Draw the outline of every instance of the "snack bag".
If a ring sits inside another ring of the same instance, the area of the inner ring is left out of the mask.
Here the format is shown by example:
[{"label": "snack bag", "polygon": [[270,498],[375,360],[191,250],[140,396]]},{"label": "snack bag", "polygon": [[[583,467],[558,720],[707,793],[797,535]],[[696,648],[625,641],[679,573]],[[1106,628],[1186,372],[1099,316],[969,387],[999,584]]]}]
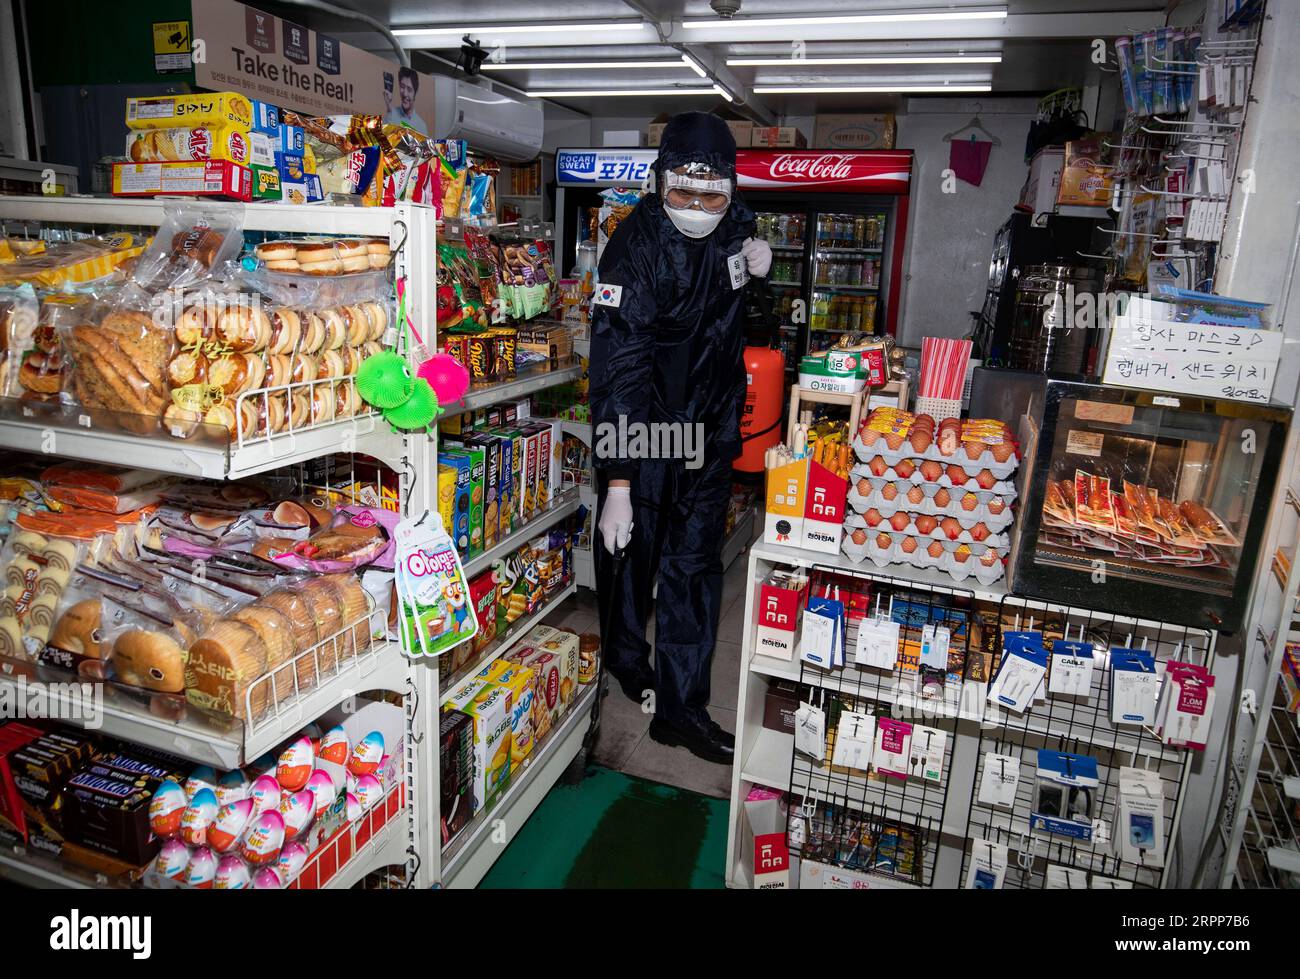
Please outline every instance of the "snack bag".
[{"label": "snack bag", "polygon": [[399,636],[403,651],[410,656],[437,656],[473,638],[479,629],[460,559],[437,514],[427,512],[416,521],[402,521],[395,530],[396,549],[395,580],[399,605]]}]

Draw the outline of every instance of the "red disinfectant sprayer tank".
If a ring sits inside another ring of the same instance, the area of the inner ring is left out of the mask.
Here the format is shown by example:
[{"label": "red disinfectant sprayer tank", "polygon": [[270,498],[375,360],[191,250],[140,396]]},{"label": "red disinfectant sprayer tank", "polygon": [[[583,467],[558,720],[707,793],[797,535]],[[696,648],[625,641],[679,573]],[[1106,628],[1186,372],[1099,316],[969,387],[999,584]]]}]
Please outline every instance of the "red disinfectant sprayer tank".
[{"label": "red disinfectant sprayer tank", "polygon": [[[740,457],[733,462],[733,469],[748,473],[761,473],[764,469],[765,450],[781,441],[780,423],[784,401],[785,362],[783,353],[772,346],[747,346],[743,353],[747,382],[745,401],[740,424],[743,450]],[[766,320],[771,320],[770,304],[767,300],[764,282],[755,280],[758,304]]]}]

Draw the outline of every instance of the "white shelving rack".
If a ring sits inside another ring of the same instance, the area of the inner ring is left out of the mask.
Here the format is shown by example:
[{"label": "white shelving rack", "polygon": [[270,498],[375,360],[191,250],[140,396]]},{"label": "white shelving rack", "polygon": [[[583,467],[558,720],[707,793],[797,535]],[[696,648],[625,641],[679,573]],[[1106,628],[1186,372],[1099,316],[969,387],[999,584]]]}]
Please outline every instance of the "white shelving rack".
[{"label": "white shelving rack", "polygon": [[[321,886],[350,887],[378,868],[403,863],[410,887],[474,886],[501,852],[500,835],[468,828],[444,862],[440,832],[438,732],[441,699],[436,661],[408,660],[394,643],[381,642],[321,676],[313,687],[274,706],[268,716],[220,728],[172,724],[130,704],[107,700],[102,716],[102,733],[221,768],[238,767],[277,745],[296,730],[365,690],[386,691],[402,695],[407,722],[404,747],[406,778],[384,801],[398,811],[353,825],[339,867]],[[436,435],[396,432],[372,415],[270,437],[238,439],[230,446],[199,445],[104,432],[57,428],[53,442],[39,420],[0,419],[0,449],[49,453],[78,460],[117,463],[213,480],[239,479],[344,451],[371,456],[399,475],[401,510],[407,514],[436,509]],[[436,323],[436,223],[433,209],[411,204],[366,208],[264,204],[243,206],[243,230],[295,234],[360,235],[389,239],[396,277],[406,279],[408,310],[417,326]],[[164,199],[132,200],[92,197],[8,197],[0,199],[0,224],[90,225],[94,229],[159,226],[164,218]],[[507,816],[512,835],[577,754],[589,726],[593,698],[588,690],[576,700],[561,729],[538,746],[504,803],[475,819],[487,825]],[[34,886],[108,887],[115,881],[48,856],[20,849],[0,853],[0,878]],[[575,366],[479,387],[447,411],[455,413],[518,397],[579,375]],[[547,511],[466,568],[472,574],[489,566],[494,556],[548,528],[578,508],[576,492],[560,496]],[[504,654],[513,642],[494,643],[488,658]],[[548,612],[576,587],[572,585],[545,608]],[[0,673],[0,684],[14,684],[19,678]],[[525,630],[510,632],[516,641]]]}]

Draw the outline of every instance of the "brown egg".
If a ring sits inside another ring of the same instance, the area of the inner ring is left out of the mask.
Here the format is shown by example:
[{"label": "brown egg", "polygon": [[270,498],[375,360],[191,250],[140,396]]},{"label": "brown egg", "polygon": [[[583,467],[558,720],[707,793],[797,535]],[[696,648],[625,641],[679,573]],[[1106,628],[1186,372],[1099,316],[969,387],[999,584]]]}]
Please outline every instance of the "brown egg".
[{"label": "brown egg", "polygon": [[972,539],[976,541],[983,541],[990,535],[990,531],[983,522],[978,522],[971,528],[970,532]]},{"label": "brown egg", "polygon": [[901,510],[892,515],[889,521],[891,527],[896,531],[902,532],[910,525],[911,521],[910,515]]},{"label": "brown egg", "polygon": [[881,495],[884,500],[889,501],[896,499],[898,492],[897,487],[892,483],[885,483],[881,489]]},{"label": "brown egg", "polygon": [[914,460],[904,458],[897,463],[893,467],[897,476],[906,479],[910,478],[916,468]]},{"label": "brown egg", "polygon": [[915,552],[918,547],[918,542],[916,538],[911,536],[903,538],[900,546],[904,553],[910,554]]},{"label": "brown egg", "polygon": [[951,501],[951,496],[947,488],[940,487],[937,491],[934,497],[934,502],[937,507],[942,508],[947,507]]},{"label": "brown egg", "polygon": [[880,432],[867,428],[864,424],[859,431],[858,436],[865,446],[872,446],[881,436]]},{"label": "brown egg", "polygon": [[855,528],[850,536],[854,544],[861,546],[865,544],[867,539],[867,534],[865,529],[861,528]]},{"label": "brown egg", "polygon": [[869,508],[863,516],[869,527],[876,527],[883,521],[883,515],[875,508]]},{"label": "brown egg", "polygon": [[958,563],[965,563],[971,555],[971,550],[966,544],[960,544],[953,554]]},{"label": "brown egg", "polygon": [[947,537],[951,540],[957,540],[961,533],[962,528],[955,517],[945,517],[940,523],[940,528]]},{"label": "brown egg", "polygon": [[937,559],[943,556],[944,550],[942,543],[936,540],[931,542],[927,548],[927,552],[930,557]]},{"label": "brown egg", "polygon": [[909,441],[913,451],[918,454],[922,454],[928,449],[932,442],[932,433],[931,431],[914,427],[911,432]]},{"label": "brown egg", "polygon": [[908,491],[907,496],[908,501],[915,505],[921,504],[924,500],[924,492],[920,486],[913,485]]},{"label": "brown egg", "polygon": [[972,461],[978,460],[983,454],[985,450],[985,443],[976,441],[964,442],[964,448],[967,458]]},{"label": "brown egg", "polygon": [[992,446],[991,449],[994,460],[1000,463],[1004,462],[1011,458],[1015,448],[1014,444],[1010,442],[1003,442]]},{"label": "brown egg", "polygon": [[978,505],[978,498],[973,492],[967,492],[962,497],[960,502],[963,510],[969,512],[975,510]]},{"label": "brown egg", "polygon": [[922,463],[920,469],[922,476],[926,481],[933,482],[937,481],[943,473],[943,467],[938,461],[928,460]]},{"label": "brown egg", "polygon": [[994,496],[990,498],[987,504],[987,507],[990,513],[996,515],[1001,513],[1004,509],[1006,504],[1003,498]]},{"label": "brown egg", "polygon": [[872,474],[876,476],[884,476],[889,467],[887,462],[879,454],[868,461],[868,466]]},{"label": "brown egg", "polygon": [[950,464],[946,471],[949,479],[953,486],[964,486],[969,478],[966,472],[962,466],[955,464]]},{"label": "brown egg", "polygon": [[997,553],[990,548],[982,554],[979,559],[981,564],[986,567],[993,567],[999,560]]},{"label": "brown egg", "polygon": [[938,525],[938,518],[932,515],[922,514],[917,516],[915,521],[917,530],[920,534],[928,536],[935,530]]},{"label": "brown egg", "polygon": [[890,450],[897,450],[901,447],[905,437],[900,433],[890,433],[885,435],[885,442]]},{"label": "brown egg", "polygon": [[856,486],[857,492],[862,496],[869,496],[872,491],[872,486],[869,480],[865,476],[858,479]]},{"label": "brown egg", "polygon": [[935,426],[935,419],[931,415],[924,413],[919,413],[914,416],[912,425],[913,429],[921,429],[933,434]]},{"label": "brown egg", "polygon": [[989,490],[993,488],[997,481],[989,469],[983,469],[976,475],[976,481],[981,489]]},{"label": "brown egg", "polygon": [[884,550],[890,548],[892,545],[892,537],[887,533],[882,532],[877,535],[875,542],[878,549]]}]

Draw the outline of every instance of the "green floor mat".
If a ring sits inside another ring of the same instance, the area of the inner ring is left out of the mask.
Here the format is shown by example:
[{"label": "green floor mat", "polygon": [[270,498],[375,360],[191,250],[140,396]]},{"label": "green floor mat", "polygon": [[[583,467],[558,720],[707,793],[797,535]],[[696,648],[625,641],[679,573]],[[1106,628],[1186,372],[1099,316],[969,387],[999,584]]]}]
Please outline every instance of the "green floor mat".
[{"label": "green floor mat", "polygon": [[727,830],[728,802],[593,766],[579,786],[555,786],[480,883],[482,888],[723,888],[723,872]]}]

